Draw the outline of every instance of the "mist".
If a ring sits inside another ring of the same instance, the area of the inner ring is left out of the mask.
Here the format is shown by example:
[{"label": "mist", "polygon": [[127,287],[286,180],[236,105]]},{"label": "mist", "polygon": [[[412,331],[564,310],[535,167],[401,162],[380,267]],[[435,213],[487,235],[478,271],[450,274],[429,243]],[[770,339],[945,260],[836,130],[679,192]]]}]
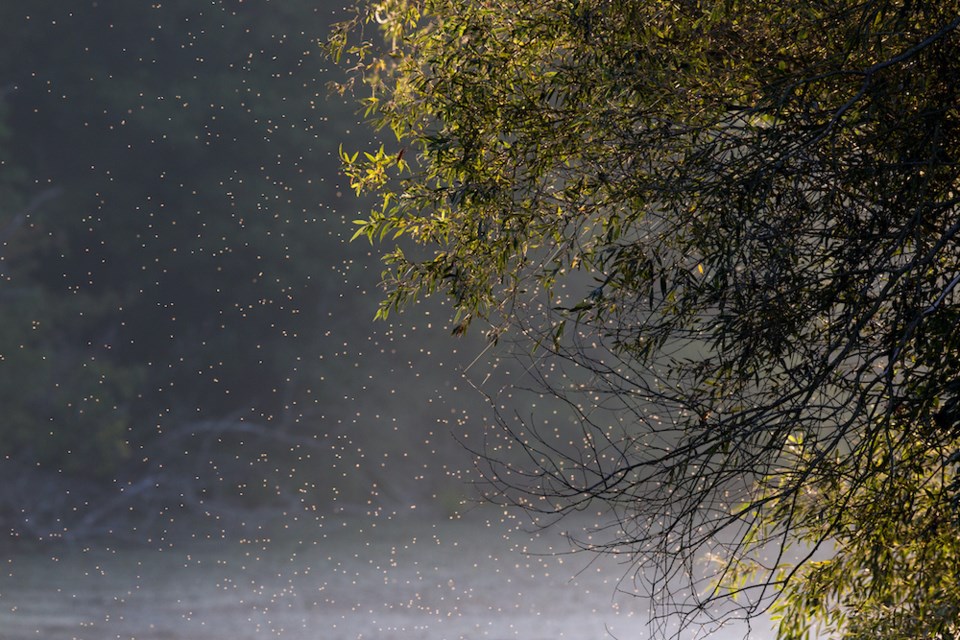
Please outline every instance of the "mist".
[{"label": "mist", "polygon": [[[344,77],[320,52],[330,24],[345,15],[342,6],[303,0],[132,1],[37,0],[0,7],[0,221],[0,397],[6,418],[0,426],[0,636],[6,639],[375,638],[638,638],[648,636],[649,610],[624,558],[573,554],[564,530],[604,524],[603,512],[553,526],[485,502],[475,452],[512,453],[495,425],[502,414],[554,416],[550,427],[570,422],[535,391],[522,392],[524,370],[477,332],[454,338],[451,314],[442,299],[432,299],[388,321],[374,322],[381,268],[378,248],[349,238],[370,203],[356,198],[340,171],[339,148],[366,150],[392,141],[362,126],[353,96],[332,94],[327,83]],[[740,627],[710,637],[741,637],[750,630]]]}]

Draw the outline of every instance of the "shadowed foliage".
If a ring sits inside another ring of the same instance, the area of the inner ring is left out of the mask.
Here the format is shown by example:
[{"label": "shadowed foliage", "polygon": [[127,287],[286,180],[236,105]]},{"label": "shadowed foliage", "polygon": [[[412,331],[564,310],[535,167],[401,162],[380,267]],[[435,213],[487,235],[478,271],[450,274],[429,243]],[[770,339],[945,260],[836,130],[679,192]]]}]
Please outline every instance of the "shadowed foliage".
[{"label": "shadowed foliage", "polygon": [[755,615],[774,607],[781,638],[802,638],[815,629],[849,638],[952,638],[957,634],[960,428],[960,309],[956,285],[960,284],[960,6],[955,2],[673,2],[624,0],[488,1],[388,0],[363,6],[330,37],[330,51],[352,74],[340,89],[360,92],[368,121],[395,134],[397,145],[361,155],[341,152],[356,191],[378,194],[381,204],[358,226],[357,235],[388,245],[381,318],[426,294],[443,292],[455,307],[456,334],[483,320],[493,341],[516,348],[531,386],[569,408],[577,435],[544,426],[536,415],[502,416],[501,428],[522,456],[491,449],[479,451],[500,498],[539,512],[561,514],[596,502],[611,507],[616,520],[591,540],[591,549],[628,554],[654,598],[657,621],[678,614],[685,625]]}]

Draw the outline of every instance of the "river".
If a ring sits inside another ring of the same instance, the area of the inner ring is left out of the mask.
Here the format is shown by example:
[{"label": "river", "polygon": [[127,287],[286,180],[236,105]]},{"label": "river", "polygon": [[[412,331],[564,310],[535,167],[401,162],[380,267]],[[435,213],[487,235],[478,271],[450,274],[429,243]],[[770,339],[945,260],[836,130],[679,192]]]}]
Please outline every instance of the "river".
[{"label": "river", "polygon": [[[269,638],[292,640],[473,640],[637,639],[649,637],[644,600],[623,593],[625,567],[609,560],[591,563],[587,555],[567,555],[565,539],[553,528],[538,532],[517,530],[514,521],[497,511],[480,509],[457,520],[416,513],[376,517],[321,517],[309,524],[280,520],[233,541],[193,539],[133,545],[45,546],[14,545],[0,552],[4,568],[0,577],[0,637],[4,640],[259,640]],[[711,639],[726,640],[745,637],[746,629],[737,627],[712,634]],[[756,639],[772,637],[767,632],[750,636]]]}]

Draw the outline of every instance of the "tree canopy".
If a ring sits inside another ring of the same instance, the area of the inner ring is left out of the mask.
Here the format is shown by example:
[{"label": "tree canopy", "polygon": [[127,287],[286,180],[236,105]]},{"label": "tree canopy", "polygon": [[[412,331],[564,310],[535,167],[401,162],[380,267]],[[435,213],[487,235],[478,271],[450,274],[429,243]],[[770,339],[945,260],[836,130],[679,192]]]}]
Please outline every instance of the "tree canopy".
[{"label": "tree canopy", "polygon": [[481,452],[502,498],[545,513],[563,513],[595,502],[610,506],[618,518],[596,550],[629,553],[663,615],[679,615],[684,624],[756,615],[773,607],[781,638],[800,638],[817,629],[851,638],[955,638],[960,607],[960,323],[960,3],[949,1],[871,0],[816,2],[610,0],[388,0],[364,5],[330,37],[330,50],[349,70],[371,124],[393,131],[397,144],[363,154],[341,153],[356,191],[376,193],[381,202],[358,226],[357,235],[388,245],[381,318],[426,294],[449,295],[458,334],[476,320],[486,322],[491,340],[525,346],[529,377],[576,416],[576,438],[539,426],[535,414],[500,425],[527,456]]}]

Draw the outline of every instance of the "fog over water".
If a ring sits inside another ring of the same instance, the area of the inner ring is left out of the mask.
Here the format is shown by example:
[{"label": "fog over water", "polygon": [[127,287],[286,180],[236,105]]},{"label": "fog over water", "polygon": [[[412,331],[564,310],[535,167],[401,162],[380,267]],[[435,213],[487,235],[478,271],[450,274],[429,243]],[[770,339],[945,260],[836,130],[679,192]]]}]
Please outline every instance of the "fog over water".
[{"label": "fog over water", "polygon": [[[566,556],[566,543],[557,531],[507,533],[515,523],[490,510],[479,510],[454,520],[404,515],[379,521],[350,518],[325,518],[315,525],[283,529],[239,542],[191,542],[160,548],[94,546],[81,549],[33,549],[3,556],[5,570],[0,579],[0,627],[9,640],[43,637],[49,640],[118,638],[155,639],[258,639],[265,638],[355,640],[363,638],[448,640],[477,638],[547,640],[555,638],[649,638],[644,601],[630,595],[631,582],[622,579],[624,568],[608,558],[593,563],[585,556]],[[746,627],[734,626],[708,635],[721,640],[746,637]],[[771,633],[755,632],[750,638],[771,638]]]},{"label": "fog over water", "polygon": [[[593,513],[542,531],[520,514],[479,502],[471,449],[508,452],[509,444],[494,434],[493,395],[501,412],[540,416],[559,432],[571,422],[535,393],[509,392],[525,374],[477,335],[454,338],[443,301],[432,300],[389,322],[371,322],[378,301],[379,249],[348,240],[369,203],[356,200],[339,171],[338,146],[366,149],[381,143],[360,125],[352,103],[329,95],[325,83],[340,76],[318,52],[329,26],[345,9],[312,0],[97,0],[34,0],[0,6],[0,28],[8,44],[0,54],[0,402],[0,640],[457,639],[649,638],[647,601],[636,597],[627,564],[571,551],[561,531],[605,518]],[[712,634],[720,640],[745,637],[746,627]]]}]

